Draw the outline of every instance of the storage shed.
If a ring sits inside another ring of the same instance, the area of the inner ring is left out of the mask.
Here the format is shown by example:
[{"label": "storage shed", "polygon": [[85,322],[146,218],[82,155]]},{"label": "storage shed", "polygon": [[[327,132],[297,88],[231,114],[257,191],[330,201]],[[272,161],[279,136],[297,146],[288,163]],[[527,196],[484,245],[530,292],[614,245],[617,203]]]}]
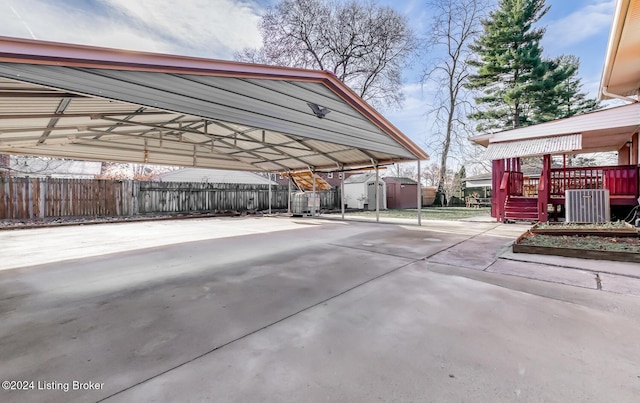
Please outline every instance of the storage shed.
[{"label": "storage shed", "polygon": [[417,182],[412,179],[404,177],[385,177],[383,179],[386,185],[386,194],[387,208],[393,209],[416,208],[417,192]]},{"label": "storage shed", "polygon": [[[375,201],[376,189],[375,187],[376,177],[375,173],[365,173],[361,174],[355,174],[344,180],[345,203],[348,208],[352,208],[372,210],[376,210]],[[379,193],[380,209],[387,209],[386,196],[386,188],[385,183],[380,177],[379,182]]]}]

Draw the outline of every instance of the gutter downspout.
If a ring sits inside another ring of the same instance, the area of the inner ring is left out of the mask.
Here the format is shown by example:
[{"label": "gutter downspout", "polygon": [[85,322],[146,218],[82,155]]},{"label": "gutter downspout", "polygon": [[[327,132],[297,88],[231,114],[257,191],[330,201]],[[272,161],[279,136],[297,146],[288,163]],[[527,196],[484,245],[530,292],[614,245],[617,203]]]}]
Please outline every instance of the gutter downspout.
[{"label": "gutter downspout", "polygon": [[638,103],[638,100],[636,99],[625,96],[620,95],[608,92],[608,87],[603,87],[601,91],[602,95],[613,98],[619,99],[628,102],[634,103]]}]

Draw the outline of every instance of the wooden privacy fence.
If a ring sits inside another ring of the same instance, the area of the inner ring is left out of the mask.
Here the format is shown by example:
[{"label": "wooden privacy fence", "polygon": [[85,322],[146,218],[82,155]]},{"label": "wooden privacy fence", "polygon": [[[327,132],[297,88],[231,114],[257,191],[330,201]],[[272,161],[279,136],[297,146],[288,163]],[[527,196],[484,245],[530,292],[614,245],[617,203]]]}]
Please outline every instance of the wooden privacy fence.
[{"label": "wooden privacy fence", "polygon": [[[120,181],[104,180],[87,180],[27,178],[0,178],[0,219],[20,219],[71,216],[132,216],[140,214],[197,212],[263,210],[269,209],[269,185],[263,185],[157,182]],[[276,209],[287,209],[288,186],[271,186],[271,208]],[[340,199],[339,189],[320,193],[321,207],[327,209],[338,208]]]}]

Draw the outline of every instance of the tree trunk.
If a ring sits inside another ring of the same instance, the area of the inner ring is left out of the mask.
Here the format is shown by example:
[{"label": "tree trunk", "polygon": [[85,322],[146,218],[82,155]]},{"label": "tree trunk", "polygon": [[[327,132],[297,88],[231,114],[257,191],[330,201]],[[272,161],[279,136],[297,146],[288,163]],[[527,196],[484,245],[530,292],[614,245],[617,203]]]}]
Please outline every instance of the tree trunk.
[{"label": "tree trunk", "polygon": [[450,76],[449,90],[450,89],[448,116],[447,114],[447,125],[445,138],[443,144],[443,148],[440,165],[440,173],[438,181],[438,186],[437,190],[441,196],[441,205],[444,206],[448,205],[445,191],[445,184],[447,168],[447,161],[450,148],[453,126],[453,122],[455,114],[455,102],[456,98],[453,92],[453,77]]}]

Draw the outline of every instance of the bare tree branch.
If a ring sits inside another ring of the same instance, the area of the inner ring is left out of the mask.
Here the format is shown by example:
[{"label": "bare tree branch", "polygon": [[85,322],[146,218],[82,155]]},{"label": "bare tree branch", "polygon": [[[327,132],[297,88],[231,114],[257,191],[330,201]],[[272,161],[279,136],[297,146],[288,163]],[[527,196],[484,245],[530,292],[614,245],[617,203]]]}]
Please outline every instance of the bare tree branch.
[{"label": "bare tree branch", "polygon": [[285,66],[329,70],[364,99],[376,106],[399,107],[403,101],[401,73],[415,54],[418,42],[405,17],[388,7],[379,6],[371,1],[364,3],[354,0],[345,2],[334,0],[281,0],[275,6],[268,8],[260,23],[263,42],[261,49],[245,49],[235,55],[238,60]]}]

